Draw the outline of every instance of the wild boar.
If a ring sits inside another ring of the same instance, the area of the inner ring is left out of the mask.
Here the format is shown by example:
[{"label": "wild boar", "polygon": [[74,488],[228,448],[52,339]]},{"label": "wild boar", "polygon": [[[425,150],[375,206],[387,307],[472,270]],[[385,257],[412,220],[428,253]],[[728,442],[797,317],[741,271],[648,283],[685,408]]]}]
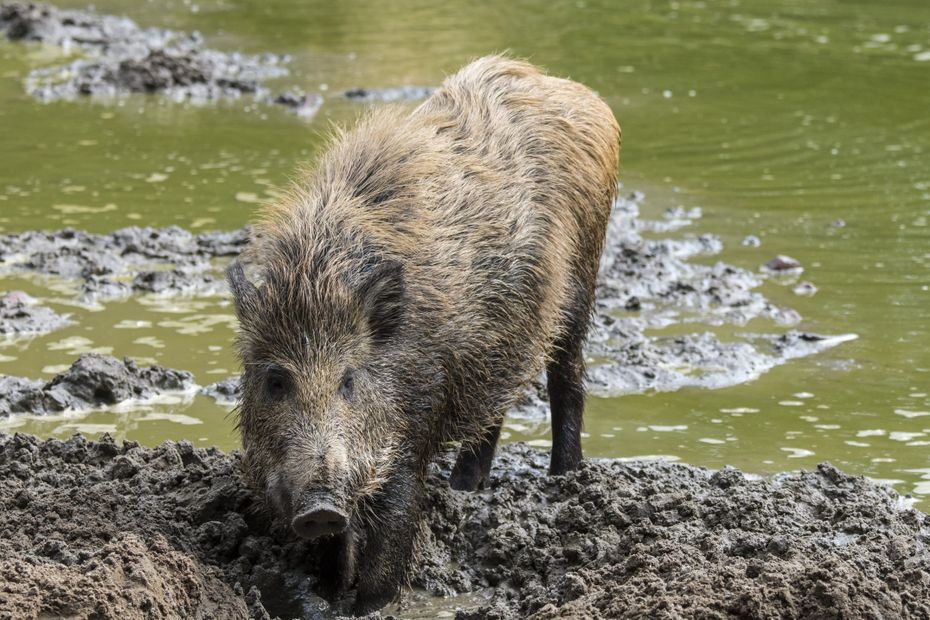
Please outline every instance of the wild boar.
[{"label": "wild boar", "polygon": [[582,457],[580,438],[585,392],[583,346],[594,302],[595,280],[615,190],[621,131],[608,106],[584,85],[545,75],[528,63],[494,55],[477,60],[450,77],[415,111],[387,107],[371,113],[351,131],[338,133],[314,167],[281,201],[265,210],[244,261],[260,282],[253,285],[238,261],[227,271],[241,328],[236,346],[243,365],[243,394],[238,408],[246,474],[253,485],[301,537],[326,539],[325,571],[337,593],[357,584],[354,612],[376,609],[395,597],[405,578],[419,522],[426,466],[449,441],[461,444],[449,484],[456,490],[474,490],[487,478],[504,416],[528,383],[546,369],[553,436],[550,473],[558,475],[578,467]]}]

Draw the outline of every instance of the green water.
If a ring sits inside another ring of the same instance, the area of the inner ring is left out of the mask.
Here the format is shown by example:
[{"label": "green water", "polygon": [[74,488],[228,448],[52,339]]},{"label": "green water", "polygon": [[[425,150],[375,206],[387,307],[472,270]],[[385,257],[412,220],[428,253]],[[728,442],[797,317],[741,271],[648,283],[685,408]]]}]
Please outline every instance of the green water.
[{"label": "green water", "polygon": [[[291,77],[282,79],[328,97],[319,115],[310,124],[280,110],[231,103],[198,108],[137,97],[109,107],[89,102],[38,104],[24,94],[21,82],[29,68],[62,60],[56,49],[0,43],[0,230],[75,228],[101,232],[132,224],[178,225],[196,230],[237,228],[290,177],[295,165],[315,153],[330,123],[350,121],[363,109],[336,97],[345,87],[435,83],[475,56],[505,49],[593,87],[609,102],[624,127],[623,182],[647,194],[645,216],[658,217],[668,206],[702,207],[704,215],[691,232],[716,232],[726,244],[721,260],[752,269],[777,253],[799,258],[820,293],[798,298],[789,287],[768,282],[761,289],[773,302],[796,308],[804,318],[801,328],[824,333],[857,333],[859,339],[814,357],[793,361],[748,384],[715,391],[691,390],[589,401],[584,449],[592,456],[664,456],[714,468],[728,463],[758,474],[811,467],[822,460],[889,483],[902,492],[930,499],[930,64],[930,4],[923,0],[791,2],[736,1],[670,2],[309,2],[206,0],[198,3],[97,0],[98,11],[128,14],[141,24],[201,31],[213,48],[291,53]],[[202,385],[236,372],[229,345],[235,323],[223,298],[169,299],[141,297],[92,308],[74,307],[69,283],[28,276],[2,280],[0,289],[24,289],[56,309],[73,312],[78,324],[49,335],[0,344],[0,372],[48,378],[82,351],[99,350],[192,371]],[[108,431],[149,444],[182,437],[231,449],[238,443],[225,409],[201,397],[150,404],[140,409],[41,419],[17,418],[1,426],[52,436]],[[528,439],[545,446],[548,428],[517,423],[507,428],[508,439]],[[739,244],[750,233],[762,239],[759,249]],[[829,226],[842,217],[845,228]]]}]

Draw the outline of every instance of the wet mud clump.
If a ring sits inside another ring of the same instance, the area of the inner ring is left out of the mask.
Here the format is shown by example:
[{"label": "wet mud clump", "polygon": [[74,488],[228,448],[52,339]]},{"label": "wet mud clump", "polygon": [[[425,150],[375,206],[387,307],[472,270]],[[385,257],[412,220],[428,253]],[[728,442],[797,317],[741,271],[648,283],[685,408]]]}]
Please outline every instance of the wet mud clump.
[{"label": "wet mud clump", "polygon": [[[502,447],[487,488],[475,493],[452,492],[446,484],[449,462],[432,467],[428,481],[427,520],[412,578],[414,590],[388,611],[400,618],[458,606],[458,618],[651,617],[928,617],[930,609],[930,517],[906,507],[894,492],[824,464],[814,471],[761,480],[730,469],[714,472],[678,464],[590,459],[580,470],[562,477],[546,476],[547,456],[520,444]],[[153,449],[75,437],[65,442],[18,435],[0,435],[0,616],[128,616],[144,611],[146,617],[327,618],[335,609],[316,593],[316,549],[268,523],[240,479],[238,455],[169,442]],[[463,594],[454,605],[433,595]]]},{"label": "wet mud clump", "polygon": [[0,334],[36,334],[50,332],[65,326],[71,323],[67,316],[61,315],[48,308],[38,305],[37,301],[27,294],[20,291],[14,291],[0,295]]},{"label": "wet mud clump", "polygon": [[292,90],[280,95],[273,94],[263,83],[270,79],[287,75],[287,57],[273,54],[249,55],[222,52],[204,47],[201,36],[157,28],[141,29],[128,18],[97,14],[90,11],[64,10],[49,5],[15,2],[0,3],[0,34],[11,40],[39,42],[81,52],[81,57],[67,64],[34,69],[26,79],[26,88],[31,95],[44,101],[76,98],[85,96],[110,98],[133,93],[157,93],[176,101],[184,100],[201,103],[221,99],[236,99],[247,95],[259,103],[281,105],[303,116],[312,116],[322,104],[321,96]]},{"label": "wet mud clump", "polygon": [[84,354],[65,371],[46,381],[0,375],[0,418],[13,413],[44,414],[71,410],[87,410],[121,403],[133,399],[147,399],[169,391],[184,391],[194,388],[193,376],[188,372],[153,366],[141,368],[131,359],[119,360],[113,357],[95,354]]}]

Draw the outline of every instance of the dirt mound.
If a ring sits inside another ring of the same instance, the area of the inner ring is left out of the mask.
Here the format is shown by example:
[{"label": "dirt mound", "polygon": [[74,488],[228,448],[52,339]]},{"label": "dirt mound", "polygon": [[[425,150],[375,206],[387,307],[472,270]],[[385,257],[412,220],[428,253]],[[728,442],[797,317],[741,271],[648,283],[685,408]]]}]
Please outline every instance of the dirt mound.
[{"label": "dirt mound", "polygon": [[[714,473],[686,466],[652,462],[591,461],[569,477],[549,478],[544,474],[547,455],[519,445],[502,447],[489,488],[474,494],[452,493],[445,483],[448,464],[437,465],[431,473],[427,525],[412,580],[417,589],[395,613],[401,617],[425,613],[435,602],[426,593],[477,592],[458,613],[461,618],[586,617],[928,617],[930,613],[930,517],[903,507],[896,494],[823,465],[817,471],[762,481],[729,469]],[[74,437],[66,442],[0,434],[0,617],[73,616],[124,617],[144,611],[147,617],[308,618],[329,617],[333,608],[315,594],[314,548],[269,525],[238,476],[238,455],[193,448],[187,443],[167,443],[153,449]]]},{"label": "dirt mound", "polygon": [[167,391],[189,390],[195,387],[191,373],[157,366],[141,368],[130,358],[119,360],[113,357],[96,354],[84,354],[75,361],[69,369],[46,382],[23,378],[0,375],[0,417],[15,413],[43,414],[68,410],[86,410],[120,403],[133,399],[147,399]]}]

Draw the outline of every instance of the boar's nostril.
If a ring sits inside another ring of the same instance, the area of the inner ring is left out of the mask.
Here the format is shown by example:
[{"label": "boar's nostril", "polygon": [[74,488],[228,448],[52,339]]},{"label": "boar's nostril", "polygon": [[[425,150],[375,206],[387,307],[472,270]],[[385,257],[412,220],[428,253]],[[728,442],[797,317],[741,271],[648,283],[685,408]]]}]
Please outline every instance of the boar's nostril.
[{"label": "boar's nostril", "polygon": [[299,537],[311,540],[323,536],[341,533],[346,529],[348,519],[344,512],[332,505],[319,504],[293,518],[292,523],[292,528]]}]

